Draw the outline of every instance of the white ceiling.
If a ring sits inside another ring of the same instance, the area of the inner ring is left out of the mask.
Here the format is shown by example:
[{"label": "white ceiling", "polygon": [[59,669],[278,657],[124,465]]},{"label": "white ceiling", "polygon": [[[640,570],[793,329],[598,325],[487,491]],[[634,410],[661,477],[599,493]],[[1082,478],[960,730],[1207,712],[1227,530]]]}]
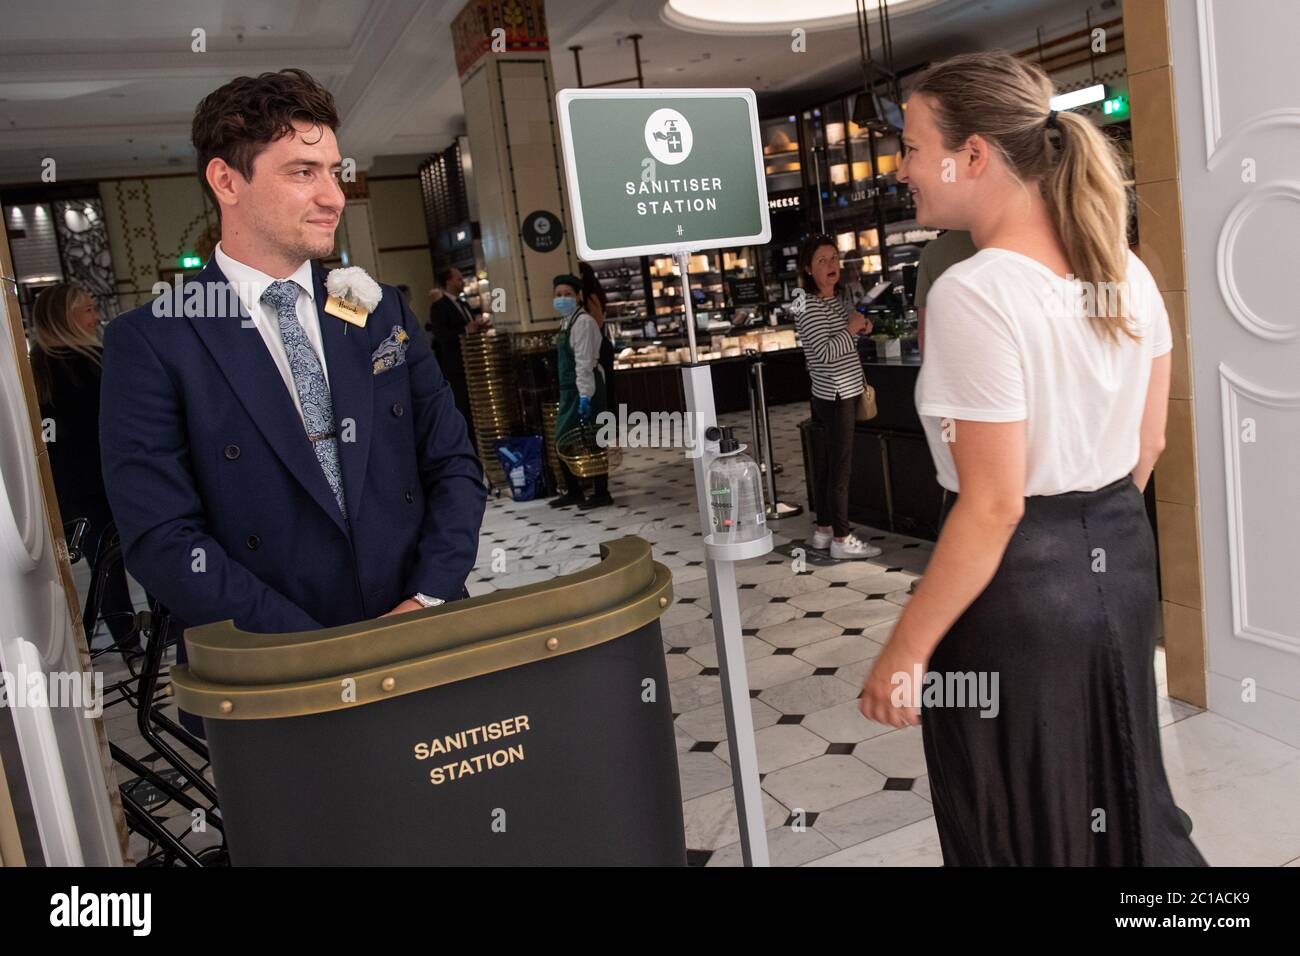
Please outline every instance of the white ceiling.
[{"label": "white ceiling", "polygon": [[[446,146],[465,126],[448,25],[465,0],[0,0],[0,183],[38,182],[45,158],[55,158],[58,181],[192,169],[189,129],[194,107],[203,96],[233,76],[296,66],[304,68],[328,87],[339,103],[342,151],[368,170],[377,156],[420,156]],[[577,85],[570,46],[581,43],[583,79],[590,84],[635,74],[629,33],[640,33],[646,86],[750,86],[760,93],[760,100],[784,109],[788,91],[811,91],[854,82],[859,46],[853,28],[808,33],[806,54],[792,53],[789,31],[773,36],[736,36],[681,31],[661,20],[662,0],[548,0],[547,15],[557,89]],[[1036,26],[1050,36],[1082,27],[1089,9],[1095,22],[1120,15],[1116,0],[937,0],[914,13],[903,10],[893,18],[894,49],[900,66],[958,50],[999,45],[1013,50],[1033,45]],[[191,52],[192,30],[206,30],[206,53]],[[410,164],[389,159],[386,169]]]}]

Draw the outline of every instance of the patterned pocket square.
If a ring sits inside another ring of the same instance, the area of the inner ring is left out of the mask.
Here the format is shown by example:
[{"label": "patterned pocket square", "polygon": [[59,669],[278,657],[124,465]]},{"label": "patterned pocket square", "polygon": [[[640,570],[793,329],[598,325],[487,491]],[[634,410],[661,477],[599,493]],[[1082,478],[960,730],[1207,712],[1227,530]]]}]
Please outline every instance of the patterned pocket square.
[{"label": "patterned pocket square", "polygon": [[400,326],[393,326],[390,335],[379,346],[372,355],[372,362],[373,374],[378,375],[404,363],[407,349],[409,345],[409,337],[406,331]]}]

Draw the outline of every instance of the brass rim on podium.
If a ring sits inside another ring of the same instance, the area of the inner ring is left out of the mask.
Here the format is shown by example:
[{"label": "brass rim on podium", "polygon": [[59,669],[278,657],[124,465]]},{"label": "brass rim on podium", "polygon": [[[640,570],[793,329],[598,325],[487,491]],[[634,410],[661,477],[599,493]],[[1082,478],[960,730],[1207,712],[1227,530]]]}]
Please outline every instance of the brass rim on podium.
[{"label": "brass rim on podium", "polygon": [[497,456],[495,443],[514,434],[521,421],[515,366],[509,336],[502,334],[480,334],[466,334],[460,338],[462,355],[477,448],[486,473],[495,485],[504,486],[508,483]]},{"label": "brass rim on podium", "polygon": [[394,617],[293,634],[256,634],[243,632],[228,621],[188,629],[184,634],[190,662],[172,667],[171,676],[177,706],[202,717],[220,719],[265,719],[318,714],[362,705],[577,651],[626,635],[660,617],[673,600],[671,571],[651,558],[651,545],[640,537],[628,536],[600,544],[601,562],[578,572]]}]

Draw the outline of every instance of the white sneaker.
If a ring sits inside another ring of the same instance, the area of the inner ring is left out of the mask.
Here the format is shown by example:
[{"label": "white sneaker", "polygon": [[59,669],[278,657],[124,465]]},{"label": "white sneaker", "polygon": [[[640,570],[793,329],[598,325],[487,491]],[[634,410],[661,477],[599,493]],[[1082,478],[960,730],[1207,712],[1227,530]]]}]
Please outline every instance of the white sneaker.
[{"label": "white sneaker", "polygon": [[814,524],[811,536],[809,540],[809,546],[817,550],[827,550],[830,546],[832,539],[832,532],[821,532]]},{"label": "white sneaker", "polygon": [[849,534],[842,540],[832,540],[830,546],[830,556],[835,559],[863,559],[877,556],[883,553],[881,549],[858,538],[854,534]]}]

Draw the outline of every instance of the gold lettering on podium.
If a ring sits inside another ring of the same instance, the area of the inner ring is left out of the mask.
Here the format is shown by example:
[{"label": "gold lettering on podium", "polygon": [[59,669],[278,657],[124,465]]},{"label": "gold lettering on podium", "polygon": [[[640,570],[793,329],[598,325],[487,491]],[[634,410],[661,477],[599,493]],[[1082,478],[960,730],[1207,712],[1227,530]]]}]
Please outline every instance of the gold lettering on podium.
[{"label": "gold lettering on podium", "polygon": [[[427,742],[421,741],[414,744],[413,753],[416,760],[424,760],[453,754],[481,744],[493,742],[531,730],[528,715],[518,715],[442,735]],[[474,755],[462,755],[432,768],[429,773],[430,784],[436,785],[504,766],[526,759],[523,743],[512,744]]]},{"label": "gold lettering on podium", "polygon": [[432,768],[429,773],[430,783],[436,785],[470,776],[489,769],[494,769],[524,759],[524,746],[520,744],[477,755]]}]

